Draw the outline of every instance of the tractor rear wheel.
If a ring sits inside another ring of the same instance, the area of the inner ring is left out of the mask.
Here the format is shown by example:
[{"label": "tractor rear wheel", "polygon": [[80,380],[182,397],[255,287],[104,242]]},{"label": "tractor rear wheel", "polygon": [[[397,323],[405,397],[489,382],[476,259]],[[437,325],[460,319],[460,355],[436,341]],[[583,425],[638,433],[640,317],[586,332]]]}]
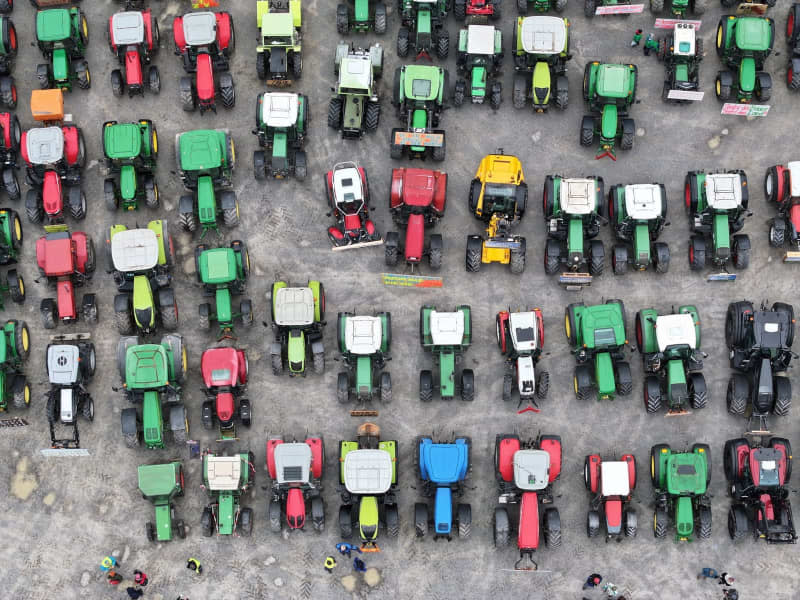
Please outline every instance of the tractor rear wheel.
[{"label": "tractor rear wheel", "polygon": [[660,382],[657,376],[649,375],[644,382],[644,403],[647,413],[655,413],[659,411],[661,407],[661,393]]},{"label": "tractor rear wheel", "polygon": [[124,82],[121,71],[118,69],[114,69],[111,73],[110,80],[111,78],[111,87],[113,95],[119,97],[123,96],[124,90]]},{"label": "tractor rear wheel", "polygon": [[699,510],[699,522],[698,537],[701,539],[709,539],[712,534],[712,516],[711,509],[707,507],[701,507]]},{"label": "tractor rear wheel", "polygon": [[546,399],[549,391],[549,385],[550,381],[549,372],[545,371],[540,371],[538,374],[538,378],[536,384],[536,395],[537,399],[542,400]]},{"label": "tractor rear wheel", "polygon": [[749,388],[748,382],[745,376],[740,373],[734,373],[730,379],[727,388],[726,396],[728,412],[732,414],[743,415],[747,404]]},{"label": "tractor rear wheel", "polygon": [[429,370],[420,370],[419,395],[421,402],[431,402],[433,398],[433,387],[432,372]]},{"label": "tractor rear wheel", "polygon": [[743,343],[750,327],[750,319],[753,313],[753,306],[751,302],[741,301],[729,304],[726,314],[725,333],[726,344],[730,350]]},{"label": "tractor rear wheel", "polygon": [[669,520],[667,512],[662,509],[656,509],[654,516],[654,528],[653,532],[656,539],[662,539],[666,537]]},{"label": "tractor rear wheel", "polygon": [[651,482],[654,489],[657,489],[661,487],[661,468],[660,455],[670,451],[670,447],[665,444],[658,444],[651,447],[650,458],[650,462]]},{"label": "tractor rear wheel", "polygon": [[591,18],[595,15],[596,7],[596,0],[584,0],[584,14],[586,18]]},{"label": "tractor rear wheel", "polygon": [[341,129],[342,121],[342,116],[343,102],[341,98],[335,97],[330,100],[329,104],[327,121],[330,128],[338,130]]},{"label": "tractor rear wheel", "polygon": [[731,539],[737,541],[745,537],[749,531],[749,523],[746,511],[743,506],[737,504],[730,508],[728,514],[728,531]]},{"label": "tractor rear wheel", "polygon": [[396,49],[398,57],[403,58],[407,57],[409,50],[409,30],[405,27],[401,27],[398,32],[398,35],[396,45]]},{"label": "tractor rear wheel", "polygon": [[689,377],[689,390],[691,401],[691,405],[693,409],[702,409],[706,407],[708,398],[707,388],[704,376],[700,373],[691,373]]},{"label": "tractor rear wheel", "polygon": [[590,510],[587,515],[587,535],[590,539],[594,537],[598,534],[600,527],[600,517],[599,513],[595,510]]},{"label": "tractor rear wheel", "polygon": [[625,525],[625,533],[624,531],[626,537],[636,537],[638,523],[637,514],[633,509],[628,509],[630,510],[626,510],[623,516]]},{"label": "tractor rear wheel", "polygon": [[788,416],[791,406],[792,399],[791,392],[791,384],[789,379],[784,376],[774,376],[774,388],[775,398],[772,412],[777,416]]},{"label": "tractor rear wheel", "polygon": [[196,231],[197,227],[197,219],[196,215],[192,212],[187,212],[179,214],[179,222],[184,231],[192,233]]},{"label": "tractor rear wheel", "polygon": [[[507,510],[504,508],[496,508],[494,515],[494,544],[496,548],[502,548],[508,546],[509,542],[509,520]],[[528,0],[523,0],[526,4]]]}]

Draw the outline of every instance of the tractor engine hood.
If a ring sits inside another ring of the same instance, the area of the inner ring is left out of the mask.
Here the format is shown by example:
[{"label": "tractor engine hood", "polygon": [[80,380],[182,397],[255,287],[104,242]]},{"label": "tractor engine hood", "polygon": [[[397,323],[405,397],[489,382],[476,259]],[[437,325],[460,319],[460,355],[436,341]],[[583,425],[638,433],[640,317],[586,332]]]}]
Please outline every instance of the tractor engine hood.
[{"label": "tractor engine hood", "polygon": [[531,356],[526,356],[517,358],[517,379],[518,389],[521,397],[528,397],[534,394],[535,388],[535,374],[533,360]]},{"label": "tractor engine hood", "polygon": [[235,406],[233,394],[229,392],[223,392],[216,395],[216,408],[217,416],[222,426],[230,425],[235,413]]},{"label": "tractor engine hood", "polygon": [[59,391],[59,415],[60,421],[64,424],[70,424],[74,423],[77,417],[76,412],[76,408],[74,400],[74,392],[72,388],[61,388]]}]

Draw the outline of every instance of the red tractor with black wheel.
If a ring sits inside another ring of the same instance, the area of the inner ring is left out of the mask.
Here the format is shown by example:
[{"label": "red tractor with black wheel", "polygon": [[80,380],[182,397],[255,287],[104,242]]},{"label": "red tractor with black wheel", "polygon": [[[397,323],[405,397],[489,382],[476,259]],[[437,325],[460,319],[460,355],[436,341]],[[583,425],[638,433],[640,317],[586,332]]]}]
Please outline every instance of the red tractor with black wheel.
[{"label": "red tractor with black wheel", "polygon": [[22,135],[20,124],[18,118],[10,113],[0,113],[0,149],[0,169],[2,169],[2,181],[3,187],[11,200],[19,200],[21,196],[20,189],[16,172],[18,165],[17,159]]},{"label": "red tractor with black wheel", "polygon": [[[201,356],[201,370],[207,398],[202,405],[202,421],[205,429],[210,430],[213,426],[214,421],[218,421],[221,440],[233,440],[237,438],[235,424],[237,419],[246,427],[250,427],[252,415],[249,399],[241,397],[245,391],[249,371],[247,358],[244,350],[228,347],[207,349]],[[238,398],[238,410],[235,404]]]},{"label": "red tractor with black wheel", "polygon": [[194,74],[194,80],[188,76],[182,77],[180,81],[180,97],[183,109],[190,113],[199,105],[201,114],[208,110],[216,112],[216,92],[219,92],[222,105],[226,108],[232,108],[235,104],[235,90],[232,76],[229,71],[230,60],[235,48],[235,34],[232,16],[227,12],[193,12],[175,18],[173,22],[173,35],[177,55],[182,57],[184,72]]},{"label": "red tractor with black wheel", "polygon": [[289,530],[303,529],[309,516],[314,530],[320,532],[324,530],[325,519],[322,492],[322,481],[324,461],[324,439],[318,435],[312,435],[301,441],[285,442],[281,436],[268,439],[266,446],[266,455],[267,469],[272,482],[268,505],[268,514],[271,531],[281,533],[284,518]]},{"label": "red tractor with black wheel", "polygon": [[499,489],[498,505],[495,509],[494,520],[494,542],[497,549],[508,545],[514,523],[517,530],[517,541],[520,557],[515,564],[515,570],[534,570],[538,568],[532,554],[539,548],[542,535],[547,547],[553,549],[560,547],[562,541],[560,516],[557,508],[546,506],[553,502],[552,484],[558,479],[561,469],[562,449],[560,436],[542,435],[535,439],[523,441],[515,434],[501,434],[496,437],[495,458],[495,468]]},{"label": "red tractor with black wheel", "polygon": [[764,539],[769,543],[796,543],[797,537],[790,504],[788,485],[791,477],[792,463],[792,452],[790,442],[784,438],[774,437],[768,440],[757,439],[751,442],[744,438],[728,440],[724,447],[724,468],[733,502],[728,514],[728,529],[731,540],[740,540],[749,533],[756,539]]},{"label": "red tractor with black wheel", "polygon": [[800,262],[800,161],[793,161],[783,165],[775,165],[768,168],[765,176],[764,189],[767,200],[777,206],[779,215],[770,221],[769,238],[770,246],[781,248],[788,244],[791,249],[785,253],[783,258],[784,262]]},{"label": "red tractor with black wheel", "polygon": [[495,21],[500,19],[501,13],[500,0],[453,0],[453,12],[454,16],[457,21],[463,21],[467,20],[473,23],[485,23],[487,19]]},{"label": "red tractor with black wheel", "polygon": [[[129,97],[144,95],[145,87],[154,93],[160,92],[160,75],[157,67],[150,64],[160,45],[160,38],[157,20],[149,10],[133,10],[139,4],[128,2],[125,11],[114,14],[109,19],[108,39],[111,51],[116,56],[121,67],[111,71],[111,88],[115,96],[122,96],[127,87]],[[143,78],[147,66],[147,83]]]},{"label": "red tractor with black wheel", "polygon": [[337,163],[325,176],[325,186],[327,199],[332,216],[336,219],[336,225],[328,228],[328,235],[334,250],[373,245],[381,245],[383,241],[373,222],[369,217],[370,205],[369,187],[366,169],[353,162]]},{"label": "red tractor with black wheel", "polygon": [[[94,244],[92,238],[84,232],[68,232],[66,225],[46,226],[47,233],[38,239],[36,245],[36,257],[40,274],[45,277],[49,286],[56,288],[56,298],[46,298],[41,301],[40,309],[43,325],[47,329],[55,328],[59,320],[68,323],[75,323],[79,318],[75,289],[82,286],[93,277],[96,264]],[[88,293],[83,296],[80,308],[80,315],[87,324],[95,324],[99,318],[95,293]]]},{"label": "red tractor with black wheel", "polygon": [[392,170],[390,205],[393,221],[397,226],[406,228],[405,239],[401,244],[399,232],[387,232],[385,243],[385,265],[394,267],[398,264],[401,251],[406,262],[412,269],[421,262],[424,256],[428,256],[430,268],[437,271],[441,268],[443,252],[443,242],[441,234],[432,234],[426,247],[425,242],[425,230],[436,225],[444,215],[447,191],[447,174],[440,171],[411,168],[396,168]]},{"label": "red tractor with black wheel", "polygon": [[597,453],[585,457],[584,472],[585,487],[593,496],[587,518],[587,537],[595,537],[601,529],[601,519],[605,523],[606,541],[613,538],[619,541],[624,537],[635,537],[637,530],[637,516],[635,511],[628,507],[635,487],[637,475],[635,457],[630,454],[623,454],[619,460],[603,460]]}]

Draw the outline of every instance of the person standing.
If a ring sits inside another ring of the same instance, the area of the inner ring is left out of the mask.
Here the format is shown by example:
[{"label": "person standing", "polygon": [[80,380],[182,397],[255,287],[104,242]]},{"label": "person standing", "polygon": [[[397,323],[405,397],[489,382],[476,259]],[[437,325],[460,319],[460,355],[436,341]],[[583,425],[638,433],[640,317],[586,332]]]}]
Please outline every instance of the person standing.
[{"label": "person standing", "polygon": [[735,579],[726,572],[724,572],[719,576],[719,580],[718,584],[730,587],[735,580]]},{"label": "person standing", "polygon": [[602,576],[596,573],[594,573],[587,577],[586,581],[583,586],[583,589],[592,588],[598,585],[602,582]]},{"label": "person standing", "polygon": [[697,577],[698,581],[703,578],[717,579],[720,575],[716,569],[706,567],[702,569],[701,573]]},{"label": "person standing", "polygon": [[357,557],[356,556],[353,560],[353,567],[355,571],[360,572],[366,572],[366,567],[365,562],[361,559]]},{"label": "person standing", "polygon": [[149,580],[146,574],[139,570],[134,570],[134,582],[138,585],[144,587],[147,585]]},{"label": "person standing", "polygon": [[187,562],[186,567],[191,570],[195,571],[196,575],[202,575],[202,571],[203,569],[201,563],[195,558],[190,557]]},{"label": "person standing", "polygon": [[107,573],[115,568],[118,564],[117,560],[112,556],[107,556],[102,559],[100,564],[100,568],[103,572]]},{"label": "person standing", "polygon": [[127,587],[126,591],[130,599],[134,600],[138,600],[143,595],[143,591],[141,589],[132,587]]},{"label": "person standing", "polygon": [[112,570],[107,572],[107,580],[110,585],[119,585],[123,579],[121,575]]},{"label": "person standing", "polygon": [[325,559],[324,566],[325,570],[329,573],[332,574],[333,570],[336,566],[336,562],[333,556],[327,556]]}]

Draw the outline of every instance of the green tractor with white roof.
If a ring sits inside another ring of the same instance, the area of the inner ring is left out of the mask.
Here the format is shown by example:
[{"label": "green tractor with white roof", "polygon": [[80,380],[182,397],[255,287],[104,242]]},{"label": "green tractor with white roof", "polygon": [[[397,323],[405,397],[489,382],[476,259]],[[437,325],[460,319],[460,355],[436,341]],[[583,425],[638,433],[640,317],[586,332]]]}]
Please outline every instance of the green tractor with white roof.
[{"label": "green tractor with white roof", "polygon": [[195,265],[198,282],[203,285],[205,295],[214,298],[214,311],[211,303],[200,304],[198,308],[199,327],[204,330],[209,330],[213,321],[219,325],[220,339],[232,337],[234,323],[238,318],[246,328],[253,325],[253,312],[251,300],[247,298],[240,300],[239,312],[234,312],[232,296],[244,294],[251,268],[248,249],[242,240],[233,240],[229,247],[209,248],[202,244],[195,247]]},{"label": "green tractor with white roof", "polygon": [[694,305],[679,306],[677,313],[659,315],[655,309],[650,308],[639,311],[636,316],[636,344],[642,356],[646,378],[644,384],[644,404],[648,413],[658,412],[664,400],[667,404],[669,415],[687,414],[689,407],[696,410],[705,408],[708,398],[707,387],[702,372],[704,353],[700,350],[701,334],[699,313]]},{"label": "green tractor with white roof", "polygon": [[201,240],[207,231],[212,230],[219,233],[218,219],[222,220],[226,227],[231,228],[239,225],[239,207],[235,192],[231,190],[235,161],[235,151],[233,139],[227,130],[196,130],[177,134],[175,143],[176,161],[184,187],[194,195],[181,195],[179,202],[179,212],[180,224],[184,230],[192,233],[201,228]]},{"label": "green tractor with white roof", "polygon": [[568,93],[567,64],[571,57],[569,50],[569,39],[570,25],[568,19],[549,16],[517,17],[512,39],[512,52],[515,72],[513,94],[513,104],[516,109],[523,109],[529,98],[532,102],[533,110],[538,113],[546,112],[551,104],[561,110],[566,109],[569,97]]},{"label": "green tractor with white roof", "polygon": [[237,453],[232,456],[218,456],[206,451],[203,457],[203,485],[210,499],[209,504],[204,508],[201,519],[202,535],[209,538],[215,533],[219,535],[239,535],[245,537],[251,537],[253,524],[253,509],[241,505],[242,496],[255,487],[255,460],[252,452]]},{"label": "green tractor with white roof", "polygon": [[670,98],[670,91],[700,93],[699,76],[700,64],[703,59],[703,40],[699,37],[693,23],[675,23],[672,36],[658,39],[658,47],[657,54],[658,60],[664,62],[666,71],[666,78],[663,86],[662,99],[665,102],[679,103],[689,101],[681,98]]},{"label": "green tractor with white roof", "polygon": [[459,31],[457,66],[460,78],[456,82],[454,89],[453,104],[460,107],[468,96],[473,104],[483,104],[487,98],[492,109],[497,110],[502,102],[502,85],[500,79],[500,66],[504,55],[502,47],[502,34],[500,30],[488,25],[471,25]]},{"label": "green tractor with white roof", "polygon": [[58,88],[71,92],[73,81],[82,89],[90,89],[91,79],[88,63],[84,58],[89,40],[88,23],[86,17],[78,7],[71,8],[55,8],[38,11],[36,17],[36,36],[38,46],[44,57],[51,62],[37,65],[36,75],[41,89]]},{"label": "green tractor with white roof", "polygon": [[643,271],[652,265],[658,273],[666,273],[669,267],[670,257],[669,248],[666,243],[657,241],[667,223],[667,197],[664,184],[647,184],[615,185],[609,190],[607,218],[614,229],[616,241],[612,251],[612,268],[615,275],[625,274],[629,264],[639,271]]},{"label": "green tractor with white roof", "polygon": [[413,48],[417,58],[424,56],[430,58],[430,53],[435,49],[436,56],[441,60],[446,59],[449,53],[449,33],[445,24],[450,4],[450,0],[397,0],[401,18],[401,25],[398,31],[397,44],[396,48],[398,57],[405,58],[409,52],[409,48]]},{"label": "green tractor with white roof", "polygon": [[293,79],[299,79],[302,74],[302,17],[301,0],[288,0],[288,4],[281,0],[260,0],[256,3],[257,17],[257,25],[259,29],[259,40],[256,50],[256,68],[258,78],[271,86],[284,87],[291,85]]},{"label": "green tractor with white roof", "polygon": [[393,104],[397,107],[399,119],[404,122],[404,127],[392,129],[390,152],[391,159],[400,159],[406,151],[412,158],[425,158],[430,154],[435,162],[444,161],[446,149],[445,130],[438,129],[446,101],[449,97],[448,71],[442,67],[415,65],[407,65],[396,69],[393,88]]},{"label": "green tractor with white roof", "polygon": [[184,474],[182,463],[177,461],[167,463],[148,465],[142,465],[138,467],[138,487],[144,499],[148,500],[154,505],[155,515],[155,523],[148,521],[146,525],[146,535],[148,540],[152,542],[160,542],[171,541],[174,533],[183,540],[186,536],[185,520],[176,518],[174,500],[184,495],[185,491]]},{"label": "green tractor with white roof", "polygon": [[423,402],[429,402],[433,399],[434,389],[438,389],[442,399],[447,400],[454,399],[458,390],[463,401],[473,401],[475,396],[474,374],[472,369],[463,369],[457,385],[456,366],[471,343],[471,308],[467,305],[458,306],[454,312],[440,312],[433,306],[426,305],[421,308],[419,326],[420,340],[424,350],[431,353],[435,364],[438,368],[438,381],[435,387],[432,370],[420,370],[419,398]]},{"label": "green tractor with white roof", "polygon": [[113,212],[121,205],[123,209],[129,211],[137,209],[142,200],[151,209],[159,206],[159,193],[155,176],[158,152],[158,139],[156,126],[149,120],[141,120],[135,123],[118,123],[112,120],[103,124],[103,140],[106,169],[115,176],[104,180],[104,196],[106,207]]},{"label": "green tractor with white roof", "polygon": [[651,448],[651,481],[656,494],[653,526],[654,538],[659,539],[665,538],[670,524],[675,526],[677,541],[692,541],[694,533],[701,539],[709,539],[712,533],[712,524],[711,501],[707,493],[712,471],[710,447],[706,444],[696,443],[689,452],[673,452],[668,444],[657,444]]},{"label": "green tractor with white roof", "polygon": [[147,449],[166,448],[165,431],[170,429],[175,445],[183,445],[186,441],[189,430],[185,407],[181,400],[181,386],[184,382],[187,370],[187,352],[182,336],[175,334],[166,334],[159,343],[144,343],[136,336],[120,337],[117,347],[117,365],[125,395],[131,403],[141,405],[141,417],[136,407],[124,408],[121,412],[121,428],[126,447],[137,448],[143,440]]},{"label": "green tractor with white roof", "polygon": [[583,82],[583,96],[592,114],[583,117],[580,133],[580,142],[582,146],[592,146],[595,140],[599,136],[600,145],[595,158],[609,157],[616,162],[615,146],[617,141],[621,150],[626,151],[633,148],[636,131],[634,119],[628,117],[628,111],[635,101],[638,72],[636,65],[630,64],[605,64],[596,61],[586,64]]},{"label": "green tractor with white roof", "polygon": [[25,321],[9,320],[2,327],[0,339],[0,412],[6,412],[10,405],[18,409],[28,409],[30,404],[30,387],[25,376],[22,371],[22,366],[29,356],[30,348],[30,337],[28,327]]},{"label": "green tractor with white roof", "polygon": [[623,396],[631,394],[633,384],[629,365],[625,360],[625,348],[628,343],[625,324],[625,309],[621,300],[609,300],[602,304],[587,306],[582,302],[568,305],[565,311],[565,334],[577,362],[572,383],[577,400],[587,400],[593,396],[600,400],[614,400],[616,393]]},{"label": "green tractor with white roof", "polygon": [[343,43],[339,43],[336,48],[334,68],[334,72],[338,79],[334,97],[329,102],[327,122],[330,128],[341,131],[344,139],[360,139],[365,132],[373,132],[378,128],[381,111],[378,93],[378,82],[382,76],[383,56],[383,48],[378,44],[371,45],[367,50]]},{"label": "green tractor with white roof", "polygon": [[359,404],[378,399],[385,405],[392,401],[392,386],[390,373],[382,371],[390,359],[389,353],[391,348],[391,314],[385,311],[374,316],[361,315],[345,312],[337,315],[337,338],[344,365],[347,370],[339,373],[337,383],[337,398],[340,403],[347,404],[353,395]]},{"label": "green tractor with white roof", "polygon": [[311,355],[314,374],[324,374],[324,347],[322,338],[325,324],[325,292],[322,282],[311,280],[304,286],[291,286],[283,281],[273,282],[271,296],[271,315],[275,337],[270,346],[271,364],[273,375],[281,375],[284,371],[284,366],[288,364],[289,376],[306,376],[306,359]]},{"label": "green tractor with white roof", "polygon": [[387,24],[387,11],[385,3],[372,0],[348,0],[338,4],[336,12],[336,22],[337,32],[341,35],[347,35],[349,31],[367,32],[372,28],[376,34],[381,35],[386,32]]},{"label": "green tractor with white roof", "polygon": [[256,128],[253,132],[257,137],[260,149],[255,151],[253,157],[254,173],[256,180],[263,180],[268,176],[281,180],[293,174],[299,181],[305,179],[307,172],[306,154],[303,148],[310,118],[307,96],[295,93],[265,92],[258,96],[256,111]]},{"label": "green tractor with white roof", "polygon": [[726,69],[716,74],[715,91],[718,99],[724,102],[731,101],[747,103],[754,101],[765,102],[771,98],[772,79],[768,72],[763,71],[765,62],[772,50],[775,36],[775,25],[773,20],[767,17],[737,17],[729,14],[721,18],[718,24],[716,36],[716,45],[717,53]]}]

